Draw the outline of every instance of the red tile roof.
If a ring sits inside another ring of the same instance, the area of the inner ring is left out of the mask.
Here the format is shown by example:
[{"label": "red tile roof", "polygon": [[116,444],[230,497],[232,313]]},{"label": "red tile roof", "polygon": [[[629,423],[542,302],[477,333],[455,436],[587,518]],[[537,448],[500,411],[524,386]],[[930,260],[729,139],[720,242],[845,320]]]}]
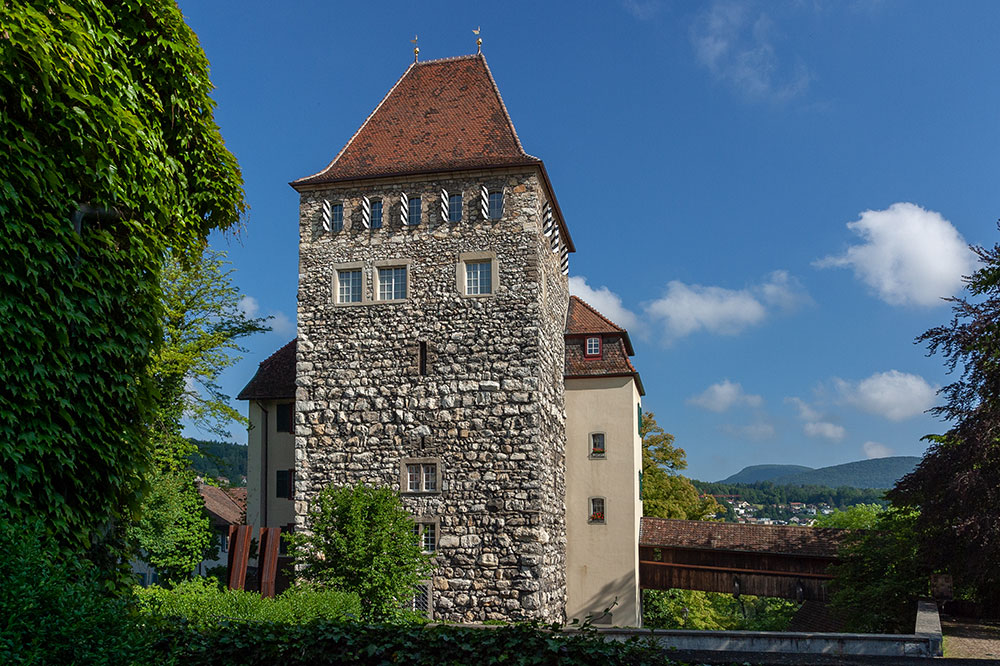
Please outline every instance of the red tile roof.
[{"label": "red tile roof", "polygon": [[242,505],[229,493],[221,488],[201,483],[198,488],[204,502],[205,507],[213,519],[213,523],[217,526],[232,524],[243,524],[246,506],[245,501],[245,488],[242,493],[243,501]]},{"label": "red tile roof", "polygon": [[846,530],[772,525],[759,525],[666,519],[641,517],[640,546],[671,548],[706,549],[730,551],[784,554],[823,557],[835,557]]},{"label": "red tile roof", "polygon": [[291,182],[293,188],[360,179],[427,173],[520,166],[537,166],[547,189],[563,239],[571,253],[575,248],[542,161],[524,151],[485,59],[481,54],[412,63],[331,163],[319,173]]},{"label": "red tile roof", "polygon": [[258,370],[250,381],[237,397],[241,400],[282,399],[290,399],[295,397],[296,363],[296,339],[294,339],[259,364]]},{"label": "red tile roof", "polygon": [[[640,394],[644,396],[644,389],[637,371],[629,359],[634,353],[627,331],[611,321],[586,302],[576,296],[571,296],[567,315],[565,373],[566,378],[583,378],[587,377],[632,375],[635,379]],[[602,354],[600,358],[586,358],[584,354],[586,336],[600,335],[602,339]]]},{"label": "red tile roof", "polygon": [[541,160],[524,152],[485,59],[479,54],[412,64],[332,162],[320,173],[295,181],[293,186],[405,173],[541,164]]}]

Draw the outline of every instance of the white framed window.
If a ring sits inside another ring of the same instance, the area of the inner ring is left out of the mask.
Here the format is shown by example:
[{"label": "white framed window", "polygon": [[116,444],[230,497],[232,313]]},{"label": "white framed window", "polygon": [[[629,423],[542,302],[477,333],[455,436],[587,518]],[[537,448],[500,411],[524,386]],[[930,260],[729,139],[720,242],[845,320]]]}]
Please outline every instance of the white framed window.
[{"label": "white framed window", "polygon": [[503,191],[501,190],[489,192],[488,199],[488,218],[491,220],[500,220],[503,214]]},{"label": "white framed window", "polygon": [[601,497],[593,497],[589,499],[589,515],[588,522],[602,524],[606,522],[606,505],[605,498]]},{"label": "white framed window", "polygon": [[605,439],[605,433],[590,433],[590,458],[605,458],[606,454]]},{"label": "white framed window", "polygon": [[460,253],[456,269],[456,285],[460,295],[470,297],[486,297],[493,296],[496,292],[498,284],[498,271],[496,255],[492,252],[470,252],[468,253]]},{"label": "white framed window", "polygon": [[437,522],[415,522],[413,530],[415,536],[423,553],[433,553],[437,551]]},{"label": "white framed window", "polygon": [[331,207],[331,231],[343,231],[343,203],[334,203]]},{"label": "white framed window", "polygon": [[466,295],[486,295],[492,293],[492,260],[486,260],[484,261],[474,261],[466,262],[465,268],[466,272]]},{"label": "white framed window", "polygon": [[585,357],[590,358],[599,358],[602,354],[602,340],[600,336],[586,337]]},{"label": "white framed window", "polygon": [[381,267],[377,269],[378,273],[378,299],[382,301],[401,300],[407,297],[407,266],[395,266],[393,267]]},{"label": "white framed window", "polygon": [[433,458],[424,458],[420,459],[407,459],[402,462],[401,477],[401,487],[403,493],[437,493],[441,491],[441,469],[440,460]]},{"label": "white framed window", "polygon": [[370,295],[365,294],[365,267],[362,261],[342,264],[334,264],[333,269],[331,300],[335,306],[350,306],[359,304],[370,299]]},{"label": "white framed window", "polygon": [[448,208],[448,222],[459,222],[462,218],[462,213],[463,199],[462,194],[449,195]]},{"label": "white framed window", "polygon": [[411,226],[419,225],[421,221],[421,198],[417,196],[408,199],[408,215],[407,224]]},{"label": "white framed window", "polygon": [[338,284],[337,303],[358,303],[362,301],[362,271],[359,269],[338,270]]},{"label": "white framed window", "polygon": [[371,229],[378,229],[382,227],[383,223],[383,200],[371,201]]}]

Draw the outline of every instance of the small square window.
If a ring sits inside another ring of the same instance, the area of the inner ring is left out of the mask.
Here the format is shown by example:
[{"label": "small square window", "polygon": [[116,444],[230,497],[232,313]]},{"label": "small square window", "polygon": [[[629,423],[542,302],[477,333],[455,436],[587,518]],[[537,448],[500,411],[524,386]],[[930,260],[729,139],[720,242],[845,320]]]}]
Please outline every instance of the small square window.
[{"label": "small square window", "polygon": [[276,432],[293,433],[293,421],[294,403],[277,404],[276,411]]},{"label": "small square window", "polygon": [[432,594],[433,590],[429,581],[425,581],[415,586],[413,598],[409,605],[410,610],[420,613],[430,620],[434,619],[433,597]]},{"label": "small square window", "polygon": [[606,454],[605,441],[605,433],[592,433],[590,436],[590,449],[591,447],[590,456],[593,458],[604,458]]},{"label": "small square window", "polygon": [[336,203],[331,206],[331,227],[332,231],[339,231],[343,230],[343,203]]},{"label": "small square window", "polygon": [[590,358],[600,358],[602,350],[601,337],[588,337],[586,340],[585,357]]},{"label": "small square window", "polygon": [[448,222],[459,222],[462,218],[462,212],[463,198],[461,194],[449,196],[448,207]]},{"label": "small square window", "polygon": [[495,192],[490,192],[488,199],[488,216],[490,220],[498,220],[502,217],[503,211],[503,191],[497,191]]},{"label": "small square window", "polygon": [[594,498],[590,498],[589,503],[590,512],[588,522],[593,523],[605,523],[605,502],[604,498],[596,497]]},{"label": "small square window", "polygon": [[487,261],[466,262],[466,295],[486,295],[492,293],[492,261],[486,260]]},{"label": "small square window", "polygon": [[358,269],[338,270],[338,303],[354,303],[362,301],[362,271]]},{"label": "small square window", "polygon": [[421,460],[415,461],[411,460],[404,462],[402,480],[402,487],[409,493],[436,493],[440,490],[439,465],[435,462]]},{"label": "small square window", "polygon": [[421,197],[415,197],[408,200],[408,225],[414,226],[415,225],[419,225],[421,220]]},{"label": "small square window", "polygon": [[383,202],[380,200],[371,202],[371,229],[378,229],[382,227],[383,221]]},{"label": "small square window", "polygon": [[407,294],[407,270],[405,266],[401,267],[378,268],[378,273],[379,283],[378,294],[379,300],[398,300],[405,299]]}]

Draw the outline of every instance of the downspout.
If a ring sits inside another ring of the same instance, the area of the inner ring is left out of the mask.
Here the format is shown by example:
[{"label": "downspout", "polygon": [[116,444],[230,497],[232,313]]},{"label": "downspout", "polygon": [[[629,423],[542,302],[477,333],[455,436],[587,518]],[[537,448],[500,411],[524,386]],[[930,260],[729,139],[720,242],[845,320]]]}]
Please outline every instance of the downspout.
[{"label": "downspout", "polygon": [[261,515],[260,519],[261,523],[260,527],[269,527],[267,510],[268,506],[268,490],[267,483],[269,472],[268,447],[269,417],[269,413],[259,400],[257,403],[263,415],[262,424],[261,457],[262,461],[261,472]]}]

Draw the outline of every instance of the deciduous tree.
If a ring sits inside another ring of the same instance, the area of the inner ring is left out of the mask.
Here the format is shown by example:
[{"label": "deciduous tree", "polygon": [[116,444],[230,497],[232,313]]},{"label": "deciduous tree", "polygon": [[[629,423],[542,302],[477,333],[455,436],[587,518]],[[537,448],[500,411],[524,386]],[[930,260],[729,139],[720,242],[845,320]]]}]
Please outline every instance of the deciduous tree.
[{"label": "deciduous tree", "polygon": [[677,473],[686,468],[686,455],[683,449],[674,446],[674,437],[662,429],[656,422],[654,413],[645,411],[642,415],[640,434],[642,438],[642,469],[643,473],[642,490],[643,512],[645,516],[699,520],[714,516],[721,508],[713,498],[701,498],[690,480]]},{"label": "deciduous tree", "polygon": [[989,607],[1000,608],[1000,517],[1000,243],[992,248],[973,246],[981,267],[965,279],[968,296],[949,299],[954,309],[951,323],[930,329],[916,340],[927,344],[930,354],[941,353],[949,370],[958,373],[958,378],[940,391],[946,401],[931,411],[954,424],[947,434],[928,436],[930,447],[915,471],[900,480],[888,496],[894,505],[920,509],[915,528],[926,567],[954,574],[957,588],[969,592]]},{"label": "deciduous tree", "polygon": [[310,513],[309,533],[296,533],[289,538],[290,551],[298,567],[299,576],[307,582],[355,593],[361,599],[362,616],[368,620],[386,620],[397,616],[407,601],[413,598],[417,584],[430,570],[429,557],[421,552],[412,519],[402,507],[397,495],[388,488],[375,488],[360,485],[336,488],[329,486],[316,495]]}]

